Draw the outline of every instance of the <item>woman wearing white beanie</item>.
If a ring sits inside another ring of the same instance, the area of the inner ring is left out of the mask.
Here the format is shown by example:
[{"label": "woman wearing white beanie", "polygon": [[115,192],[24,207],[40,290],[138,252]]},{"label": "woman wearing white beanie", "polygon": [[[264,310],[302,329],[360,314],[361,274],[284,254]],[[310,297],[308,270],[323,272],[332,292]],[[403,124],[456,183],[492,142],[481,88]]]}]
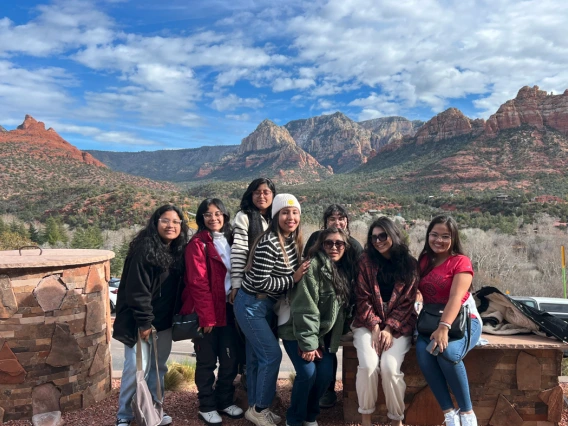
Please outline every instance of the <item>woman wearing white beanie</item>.
[{"label": "woman wearing white beanie", "polygon": [[277,299],[301,280],[309,265],[309,261],[300,264],[303,243],[300,224],[301,207],[296,197],[290,194],[279,194],[274,197],[272,205],[272,223],[252,249],[244,278],[234,303],[236,319],[246,338],[247,364],[247,389],[249,408],[244,417],[257,426],[276,425],[281,419],[269,409],[275,395],[276,385],[282,354],[278,340],[271,328],[275,314],[273,309]]}]

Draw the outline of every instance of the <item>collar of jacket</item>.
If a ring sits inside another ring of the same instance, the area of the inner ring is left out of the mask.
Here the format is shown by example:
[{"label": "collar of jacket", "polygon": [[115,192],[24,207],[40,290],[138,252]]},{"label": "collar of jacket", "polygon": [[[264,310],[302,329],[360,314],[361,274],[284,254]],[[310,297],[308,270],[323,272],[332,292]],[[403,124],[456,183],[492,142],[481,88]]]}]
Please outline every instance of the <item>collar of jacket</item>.
[{"label": "collar of jacket", "polygon": [[199,239],[204,245],[205,249],[206,257],[214,259],[218,261],[223,262],[215,246],[211,233],[207,230],[203,230],[195,234],[194,238]]},{"label": "collar of jacket", "polygon": [[320,273],[330,280],[330,282],[333,278],[331,260],[324,252],[320,251],[318,251],[316,261],[321,265],[320,269]]}]

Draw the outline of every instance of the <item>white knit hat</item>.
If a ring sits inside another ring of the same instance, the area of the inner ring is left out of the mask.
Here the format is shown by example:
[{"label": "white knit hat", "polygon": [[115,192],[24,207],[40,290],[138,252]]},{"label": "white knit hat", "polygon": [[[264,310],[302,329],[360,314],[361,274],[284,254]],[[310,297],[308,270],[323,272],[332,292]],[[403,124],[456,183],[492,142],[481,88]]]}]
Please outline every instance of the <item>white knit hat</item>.
[{"label": "white knit hat", "polygon": [[282,208],[289,207],[297,207],[301,214],[301,207],[297,199],[294,195],[290,194],[277,194],[274,198],[272,204],[272,218],[274,218]]}]

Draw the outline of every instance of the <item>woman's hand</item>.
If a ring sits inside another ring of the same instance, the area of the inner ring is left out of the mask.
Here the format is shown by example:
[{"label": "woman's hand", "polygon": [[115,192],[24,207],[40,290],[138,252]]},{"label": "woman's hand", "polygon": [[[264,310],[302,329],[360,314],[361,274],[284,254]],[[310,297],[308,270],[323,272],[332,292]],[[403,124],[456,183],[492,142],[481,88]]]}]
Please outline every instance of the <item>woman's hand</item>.
[{"label": "woman's hand", "polygon": [[300,265],[294,273],[293,276],[294,282],[297,283],[299,282],[307,271],[310,265],[310,260],[307,260],[300,264]]},{"label": "woman's hand", "polygon": [[310,362],[314,361],[315,357],[315,355],[317,351],[313,350],[315,351],[307,351],[302,353],[302,359],[308,362]]},{"label": "woman's hand", "polygon": [[229,303],[233,305],[237,294],[239,289],[238,288],[233,288],[231,291],[230,295],[229,293],[229,300],[228,298]]},{"label": "woman's hand", "polygon": [[449,329],[444,325],[439,325],[437,329],[431,334],[430,339],[435,341],[436,343],[433,348],[439,347],[440,354],[447,348],[449,339],[448,337]]},{"label": "woman's hand", "polygon": [[386,351],[392,347],[393,341],[392,331],[389,325],[386,328],[381,331],[380,332],[378,337],[379,339],[380,351],[382,352]]},{"label": "woman's hand", "polygon": [[372,347],[379,356],[381,352],[381,348],[380,337],[381,331],[379,326],[377,323],[374,328],[371,334],[371,343]]},{"label": "woman's hand", "polygon": [[203,327],[202,329],[204,334],[211,333],[214,327],[212,326],[208,326],[210,327]]},{"label": "woman's hand", "polygon": [[146,330],[141,330],[139,331],[140,335],[140,338],[145,341],[148,341],[152,329],[151,328]]}]

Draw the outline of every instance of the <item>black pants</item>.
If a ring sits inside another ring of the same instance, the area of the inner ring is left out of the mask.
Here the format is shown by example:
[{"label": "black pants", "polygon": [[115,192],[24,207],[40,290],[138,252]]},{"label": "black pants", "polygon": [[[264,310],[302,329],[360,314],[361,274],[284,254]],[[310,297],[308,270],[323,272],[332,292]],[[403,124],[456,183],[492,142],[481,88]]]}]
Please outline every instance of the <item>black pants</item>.
[{"label": "black pants", "polygon": [[[196,363],[195,382],[198,389],[198,396],[201,412],[207,412],[224,409],[233,404],[234,392],[233,382],[237,374],[238,359],[237,354],[237,339],[233,309],[232,305],[227,303],[227,325],[223,327],[214,327],[211,333],[204,334],[204,338],[194,339],[194,346],[196,354]],[[219,366],[216,385],[214,372],[217,366],[217,359],[219,362]]]}]

